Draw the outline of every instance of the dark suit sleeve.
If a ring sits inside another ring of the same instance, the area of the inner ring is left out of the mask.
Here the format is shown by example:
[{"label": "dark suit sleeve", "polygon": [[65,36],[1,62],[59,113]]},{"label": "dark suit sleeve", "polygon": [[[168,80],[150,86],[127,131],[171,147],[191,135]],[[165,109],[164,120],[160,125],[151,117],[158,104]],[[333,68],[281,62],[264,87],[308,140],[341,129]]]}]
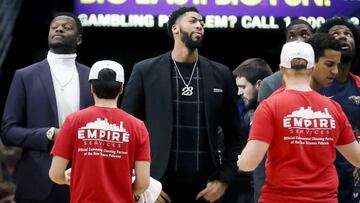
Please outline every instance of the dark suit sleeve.
[{"label": "dark suit sleeve", "polygon": [[246,139],[241,132],[241,128],[239,115],[238,110],[236,104],[236,87],[234,79],[229,69],[228,69],[223,73],[225,85],[224,92],[224,98],[223,109],[220,121],[220,125],[223,130],[224,136],[223,140],[224,142],[224,151],[222,159],[222,163],[219,176],[219,179],[225,182],[229,183],[232,179],[237,171],[238,171],[236,161],[237,163],[237,157],[240,153],[246,142]]},{"label": "dark suit sleeve", "polygon": [[35,149],[42,151],[47,151],[49,142],[46,136],[46,131],[50,128],[26,128],[27,122],[26,91],[24,81],[22,76],[19,71],[16,71],[10,88],[5,107],[3,116],[2,125],[2,130],[1,137],[4,144],[10,146],[14,146],[26,148]]},{"label": "dark suit sleeve", "polygon": [[140,68],[141,68],[141,65],[137,64],[136,63],[131,74],[128,82],[126,86],[124,96],[121,103],[121,108],[127,112],[138,118],[142,120],[144,120],[144,104],[145,100],[144,93],[144,87],[143,80]]}]

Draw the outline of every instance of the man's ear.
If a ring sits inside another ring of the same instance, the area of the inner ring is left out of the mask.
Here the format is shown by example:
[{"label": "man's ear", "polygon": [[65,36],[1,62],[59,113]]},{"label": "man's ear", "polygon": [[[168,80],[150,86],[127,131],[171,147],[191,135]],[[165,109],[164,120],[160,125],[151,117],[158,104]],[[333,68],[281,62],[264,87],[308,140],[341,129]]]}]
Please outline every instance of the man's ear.
[{"label": "man's ear", "polygon": [[172,27],[172,30],[173,34],[178,34],[179,32],[179,26],[176,24],[175,23]]},{"label": "man's ear", "polygon": [[257,80],[255,84],[256,90],[259,90],[260,86],[260,85],[262,81],[260,78],[259,80]]},{"label": "man's ear", "polygon": [[122,95],[124,91],[124,87],[123,89],[124,85],[124,83],[121,83],[119,91],[119,95]]},{"label": "man's ear", "polygon": [[279,66],[279,70],[282,76],[284,74],[285,70],[286,69],[281,66]]},{"label": "man's ear", "polygon": [[77,45],[79,46],[82,42],[82,34],[79,34],[77,38]]}]

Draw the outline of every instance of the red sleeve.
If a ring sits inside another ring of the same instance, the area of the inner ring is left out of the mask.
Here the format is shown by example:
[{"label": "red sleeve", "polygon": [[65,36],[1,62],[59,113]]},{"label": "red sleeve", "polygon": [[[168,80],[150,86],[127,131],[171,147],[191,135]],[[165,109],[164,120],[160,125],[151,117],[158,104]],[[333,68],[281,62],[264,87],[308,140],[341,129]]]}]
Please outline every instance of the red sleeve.
[{"label": "red sleeve", "polygon": [[77,128],[74,127],[74,123],[70,121],[72,117],[70,115],[70,119],[69,117],[66,118],[57,138],[53,147],[51,151],[51,155],[55,156],[54,155],[62,157],[66,159],[71,160],[73,152],[74,145]]},{"label": "red sleeve", "polygon": [[353,78],[357,87],[360,88],[360,77],[350,72],[349,73],[350,77]]},{"label": "red sleeve", "polygon": [[258,107],[255,112],[251,130],[250,133],[249,140],[258,140],[266,142],[270,144],[274,135],[274,124],[273,113],[269,105],[269,100],[267,99],[262,102]]},{"label": "red sleeve", "polygon": [[141,123],[140,127],[139,125],[139,128],[137,136],[135,152],[135,161],[149,161],[151,160],[150,155],[150,146],[149,135],[144,123]]}]

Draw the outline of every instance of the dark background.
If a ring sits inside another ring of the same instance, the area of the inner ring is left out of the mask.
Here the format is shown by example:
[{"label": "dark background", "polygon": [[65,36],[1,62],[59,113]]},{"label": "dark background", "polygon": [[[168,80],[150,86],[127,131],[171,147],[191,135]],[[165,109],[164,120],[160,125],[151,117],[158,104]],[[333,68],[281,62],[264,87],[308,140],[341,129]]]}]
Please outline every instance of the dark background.
[{"label": "dark background", "polygon": [[[54,13],[62,11],[73,11],[73,2],[70,0],[23,0],[13,31],[13,38],[9,49],[3,64],[0,70],[0,81],[1,85],[0,94],[0,115],[2,115],[3,108],[5,103],[8,90],[15,70],[26,66],[45,58],[48,50],[47,39],[49,25]],[[77,60],[82,63],[91,66],[96,60],[109,59],[117,61],[124,66],[126,79],[129,77],[134,63],[146,58],[152,57],[171,50],[173,45],[173,39],[167,36],[165,28],[146,29],[134,28],[106,28],[84,27],[83,42],[79,48],[77,54]],[[205,29],[205,37],[203,46],[199,51],[200,54],[213,60],[217,61],[226,65],[232,70],[244,60],[251,57],[258,57],[262,58],[269,63],[273,70],[277,70],[279,59],[280,49],[285,40],[284,30],[261,30],[257,29],[251,30],[209,29]]]}]

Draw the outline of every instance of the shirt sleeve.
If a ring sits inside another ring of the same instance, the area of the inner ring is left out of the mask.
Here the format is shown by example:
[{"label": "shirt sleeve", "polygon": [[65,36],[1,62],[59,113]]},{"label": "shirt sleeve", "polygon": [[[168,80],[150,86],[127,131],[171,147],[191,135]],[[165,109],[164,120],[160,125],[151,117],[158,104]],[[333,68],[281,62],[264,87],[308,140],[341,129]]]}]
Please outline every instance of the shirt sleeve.
[{"label": "shirt sleeve", "polygon": [[255,112],[251,130],[250,133],[249,140],[258,140],[263,141],[270,144],[272,140],[274,134],[273,113],[270,108],[268,100],[264,100],[258,107]]},{"label": "shirt sleeve", "polygon": [[150,155],[150,146],[149,135],[144,123],[141,123],[141,124],[138,131],[136,146],[135,153],[135,161],[149,161],[151,160]]},{"label": "shirt sleeve", "polygon": [[71,118],[67,117],[65,120],[63,125],[61,129],[53,147],[51,151],[51,155],[59,156],[69,160],[71,160],[74,146],[75,138],[77,130],[74,126],[73,122],[70,122]]}]

